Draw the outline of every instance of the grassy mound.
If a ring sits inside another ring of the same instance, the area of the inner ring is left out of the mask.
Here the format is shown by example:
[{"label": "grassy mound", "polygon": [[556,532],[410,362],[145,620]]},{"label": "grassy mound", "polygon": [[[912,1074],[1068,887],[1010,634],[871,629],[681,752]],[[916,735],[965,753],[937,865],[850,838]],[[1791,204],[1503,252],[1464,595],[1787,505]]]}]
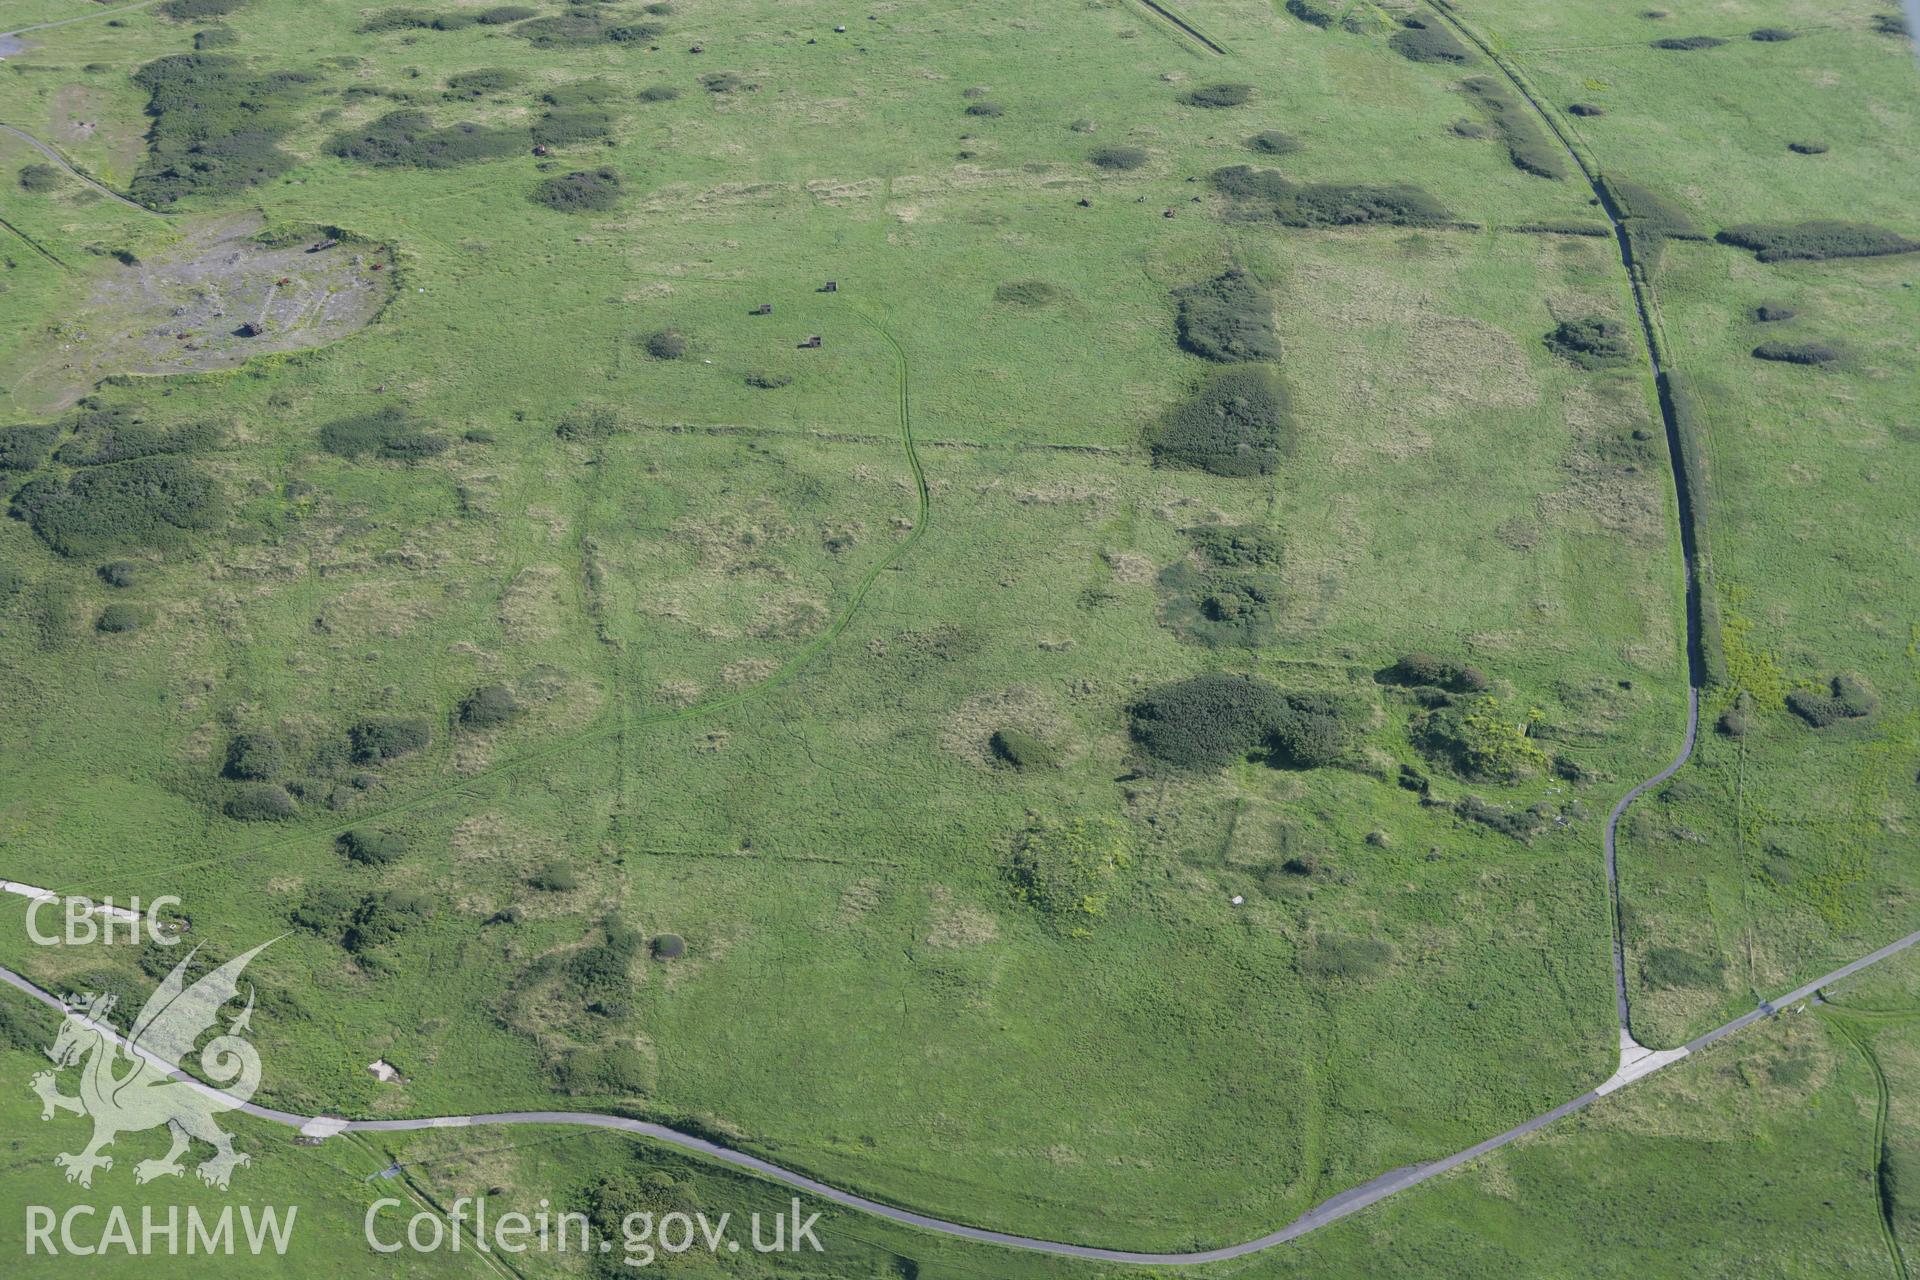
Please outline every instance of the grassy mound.
[{"label": "grassy mound", "polygon": [[1439,707],[1417,718],[1410,730],[1416,746],[1428,757],[1447,766],[1464,778],[1483,781],[1514,782],[1538,773],[1549,764],[1545,753],[1528,737],[1526,724],[1517,724],[1492,697],[1482,697],[1465,704]]},{"label": "grassy mound", "polygon": [[357,722],[349,728],[347,735],[353,761],[362,764],[376,764],[399,758],[425,748],[431,740],[431,730],[427,720],[411,717],[368,717]]},{"label": "grassy mound", "polygon": [[1007,727],[994,731],[989,740],[989,749],[995,759],[1014,768],[1024,770],[1056,767],[1061,761],[1061,752],[1056,746],[1039,737],[1016,728]]},{"label": "grassy mound", "polygon": [[1286,600],[1283,583],[1276,575],[1237,567],[1199,568],[1184,560],[1171,564],[1158,578],[1166,599],[1162,622],[1185,639],[1213,647],[1230,646],[1257,648],[1273,642]]},{"label": "grassy mound", "polygon": [[576,11],[519,23],[511,28],[512,34],[527,39],[535,49],[573,48],[603,44],[645,44],[666,32],[661,24],[627,22],[614,17]]},{"label": "grassy mound", "polygon": [[1596,104],[1584,102],[1576,102],[1569,105],[1567,109],[1570,114],[1582,118],[1594,118],[1601,117],[1606,114],[1605,109]]},{"label": "grassy mound", "polygon": [[1272,475],[1291,440],[1293,428],[1287,395],[1276,370],[1264,365],[1225,369],[1213,374],[1149,433],[1148,444],[1158,464],[1190,466],[1222,476]]},{"label": "grassy mound", "polygon": [[436,456],[449,448],[445,438],[417,427],[399,408],[386,408],[370,413],[323,424],[318,433],[317,441],[322,449],[337,456],[354,459],[370,454],[384,459],[411,462]]},{"label": "grassy mound", "polygon": [[249,783],[238,788],[229,796],[223,807],[228,817],[244,822],[282,821],[293,817],[297,810],[292,798],[282,786],[269,783]]},{"label": "grassy mound", "polygon": [[1234,268],[1208,281],[1173,291],[1178,303],[1176,325],[1179,344],[1191,353],[1222,363],[1276,360],[1282,351],[1274,326],[1274,296],[1243,270]]},{"label": "grassy mound", "polygon": [[1920,243],[1888,230],[1869,224],[1829,220],[1817,220],[1798,223],[1750,223],[1726,227],[1716,237],[1722,242],[1753,251],[1759,261],[1814,260],[1899,254],[1920,250]]},{"label": "grassy mound", "polygon": [[401,168],[442,169],[479,161],[501,158],[526,146],[527,134],[466,123],[441,128],[434,125],[425,113],[408,108],[383,115],[360,130],[338,134],[326,145],[329,154],[378,168]]},{"label": "grassy mound", "polygon": [[146,612],[136,605],[116,602],[105,607],[95,620],[95,630],[107,634],[118,634],[131,632],[140,629],[149,620]]},{"label": "grassy mound", "polygon": [[460,704],[458,714],[459,722],[468,729],[483,729],[494,727],[510,721],[519,711],[519,706],[511,691],[502,685],[490,684],[475,689]]},{"label": "grassy mound", "polygon": [[1544,339],[1547,346],[1558,355],[1584,368],[1595,369],[1627,363],[1634,356],[1634,347],[1625,329],[1613,321],[1597,316],[1587,316],[1578,319],[1561,321]]},{"label": "grassy mound", "polygon": [[1254,99],[1253,85],[1242,83],[1216,83],[1196,87],[1179,95],[1177,100],[1184,105],[1204,109],[1223,109],[1244,106]]},{"label": "grassy mound", "polygon": [[1501,82],[1490,77],[1476,76],[1463,81],[1462,88],[1482,109],[1507,147],[1511,161],[1516,168],[1536,176],[1558,179],[1565,175],[1565,156],[1563,150],[1547,136],[1524,103]]},{"label": "grassy mound", "polygon": [[89,557],[107,551],[171,544],[185,531],[209,528],[219,519],[221,506],[218,486],[213,479],[187,460],[163,456],[86,469],[63,479],[48,477],[31,481],[15,494],[11,510],[26,521],[54,550],[71,557]]},{"label": "grassy mound", "polygon": [[1794,153],[1804,155],[1818,155],[1827,153],[1830,148],[1826,143],[1817,141],[1796,141],[1788,143],[1788,149]]},{"label": "grassy mound", "polygon": [[1441,225],[1452,221],[1451,215],[1433,196],[1418,188],[1406,185],[1385,186],[1294,183],[1275,171],[1236,165],[1213,171],[1208,182],[1229,201],[1228,216],[1240,221],[1269,221],[1296,227],[1324,227],[1374,224],[1397,225]]},{"label": "grassy mound", "polygon": [[680,958],[686,954],[686,943],[680,935],[669,933],[663,933],[655,937],[650,944],[650,952],[656,960],[672,960]]},{"label": "grassy mound", "polygon": [[1267,130],[1248,137],[1246,144],[1249,149],[1261,154],[1271,156],[1282,156],[1298,152],[1302,145],[1295,137],[1279,131]]},{"label": "grassy mound", "polygon": [[286,768],[286,757],[280,741],[274,734],[264,731],[246,731],[235,734],[229,741],[222,776],[241,781],[266,781],[280,776]]},{"label": "grassy mound", "polygon": [[547,112],[530,126],[529,136],[535,144],[550,148],[603,139],[611,135],[614,122],[612,115],[603,110],[587,108],[569,108]]},{"label": "grassy mound", "polygon": [[1770,361],[1806,365],[1822,365],[1832,363],[1840,358],[1840,352],[1828,345],[1816,342],[1791,343],[1783,342],[1765,342],[1754,347],[1751,353],[1754,358]]},{"label": "grassy mound", "polygon": [[643,343],[644,348],[651,358],[662,360],[676,360],[685,356],[688,347],[687,338],[676,329],[663,329],[650,334]]},{"label": "grassy mound", "polygon": [[1444,27],[1418,18],[1402,18],[1401,27],[1388,41],[1389,47],[1402,56],[1414,62],[1454,65],[1463,65],[1474,60],[1474,55]]},{"label": "grassy mound", "polygon": [[1088,160],[1097,167],[1117,171],[1132,171],[1143,167],[1149,160],[1149,153],[1141,148],[1129,146],[1111,146],[1097,149],[1090,153]]},{"label": "grassy mound", "polygon": [[642,89],[636,96],[637,101],[648,103],[655,103],[675,100],[681,96],[681,92],[677,87],[664,84],[654,84]]},{"label": "grassy mound", "polygon": [[1375,674],[1380,682],[1412,688],[1434,688],[1456,693],[1478,693],[1490,688],[1490,682],[1485,674],[1476,667],[1458,660],[1443,658],[1429,653],[1416,651],[1403,655],[1391,666]]},{"label": "grassy mound", "polygon": [[536,185],[530,197],[536,204],[565,213],[601,212],[616,208],[623,188],[619,174],[613,169],[604,167],[593,171],[579,171],[544,180]]},{"label": "grassy mound", "polygon": [[64,176],[61,170],[51,164],[41,163],[32,163],[22,167],[18,172],[17,179],[19,186],[28,193],[43,194],[58,189],[62,184]]},{"label": "grassy mound", "polygon": [[547,864],[536,871],[527,880],[532,887],[548,892],[569,892],[578,888],[580,882],[578,874],[572,867],[564,863],[555,862]]},{"label": "grassy mound", "polygon": [[369,866],[384,866],[398,861],[408,852],[409,843],[405,836],[396,833],[354,828],[337,837],[336,846],[350,861]]},{"label": "grassy mound", "polygon": [[1247,525],[1207,524],[1184,531],[1198,551],[1217,567],[1272,567],[1281,564],[1283,551],[1279,533],[1269,529]]},{"label": "grassy mound", "polygon": [[446,97],[450,99],[479,99],[504,93],[524,82],[524,74],[516,70],[501,68],[482,68],[448,77]]},{"label": "grassy mound", "polygon": [[1796,309],[1783,303],[1765,302],[1756,306],[1753,311],[1753,318],[1760,323],[1782,322],[1794,319],[1798,314]]}]

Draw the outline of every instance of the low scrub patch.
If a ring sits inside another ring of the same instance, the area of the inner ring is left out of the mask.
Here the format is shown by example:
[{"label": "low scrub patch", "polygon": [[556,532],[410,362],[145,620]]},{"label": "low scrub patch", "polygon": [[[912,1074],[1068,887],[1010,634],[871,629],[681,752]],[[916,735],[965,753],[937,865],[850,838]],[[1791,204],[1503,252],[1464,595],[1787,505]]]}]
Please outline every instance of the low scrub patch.
[{"label": "low scrub patch", "polygon": [[681,91],[675,86],[663,84],[653,84],[639,91],[636,97],[639,102],[654,103],[672,101],[681,96]]},{"label": "low scrub patch", "polygon": [[219,519],[221,504],[217,483],[187,459],[162,456],[81,470],[64,479],[48,477],[31,481],[15,493],[11,507],[56,551],[71,557],[88,557],[107,551],[170,545],[187,531],[209,528]]},{"label": "low scrub patch", "polygon": [[1724,962],[1718,957],[1706,957],[1674,947],[1659,946],[1649,949],[1643,958],[1641,967],[1642,981],[1646,987],[1654,989],[1693,988],[1712,988],[1721,985]]},{"label": "low scrub patch", "polygon": [[1807,260],[1888,255],[1920,251],[1920,243],[1871,224],[1824,220],[1795,223],[1750,223],[1727,227],[1718,234],[1719,241],[1750,250],[1760,261]]},{"label": "low scrub patch", "polygon": [[1336,20],[1333,12],[1315,0],[1286,0],[1285,8],[1291,15],[1308,24],[1324,30],[1332,27]]},{"label": "low scrub patch", "polygon": [[327,145],[329,154],[378,168],[403,168],[440,169],[512,155],[526,145],[527,134],[466,123],[438,128],[425,113],[409,108],[385,114],[358,131],[337,134]]},{"label": "low scrub patch", "polygon": [[1172,564],[1159,576],[1159,584],[1166,597],[1162,621],[1183,638],[1210,646],[1260,647],[1273,642],[1286,600],[1284,585],[1275,574],[1240,568],[1199,568],[1184,560]]},{"label": "low scrub patch", "polygon": [[1695,51],[1717,47],[1727,43],[1726,39],[1710,36],[1697,35],[1693,36],[1664,38],[1651,42],[1653,48],[1670,51]]},{"label": "low scrub patch", "polygon": [[1005,108],[998,103],[988,100],[981,100],[970,103],[965,109],[965,114],[972,117],[983,118],[998,118],[1005,114]]},{"label": "low scrub patch", "polygon": [[336,845],[349,860],[366,866],[383,866],[399,861],[409,851],[409,841],[401,834],[368,829],[352,829],[337,837]]},{"label": "low scrub patch", "polygon": [[368,717],[357,722],[349,728],[347,735],[353,761],[360,764],[379,764],[411,754],[425,748],[431,740],[431,727],[425,719],[412,717]]},{"label": "low scrub patch", "polygon": [[1431,687],[1454,693],[1480,693],[1490,688],[1490,680],[1479,668],[1458,660],[1440,657],[1426,652],[1412,652],[1402,656],[1392,665],[1376,673],[1376,678],[1385,683],[1414,688]]},{"label": "low scrub patch", "polygon": [[1514,782],[1536,774],[1548,766],[1548,757],[1528,736],[1526,722],[1517,723],[1493,697],[1480,697],[1467,704],[1438,707],[1416,718],[1409,733],[1417,747],[1430,758],[1469,780]]},{"label": "low scrub patch", "polygon": [[1143,167],[1150,158],[1148,152],[1141,148],[1130,146],[1100,147],[1089,154],[1089,161],[1097,167],[1117,171],[1132,171]]},{"label": "low scrub patch", "polygon": [[613,130],[613,117],[606,111],[588,108],[568,108],[551,111],[539,118],[530,128],[530,137],[535,144],[550,148],[608,138]]},{"label": "low scrub patch", "polygon": [[1242,83],[1216,83],[1196,87],[1179,95],[1178,101],[1184,105],[1204,109],[1221,109],[1245,106],[1254,99],[1253,85]]},{"label": "low scrub patch", "polygon": [[1098,817],[1063,820],[1039,819],[1014,838],[1007,873],[1016,898],[1037,910],[1054,926],[1078,937],[1087,933],[1091,923],[1105,914],[1110,901],[1123,885],[1123,876],[1131,866],[1130,829],[1116,820]]},{"label": "low scrub patch", "polygon": [[1178,303],[1176,326],[1180,345],[1190,352],[1218,362],[1269,361],[1280,357],[1280,345],[1274,326],[1274,300],[1272,294],[1246,272],[1236,268],[1207,281],[1173,291]]},{"label": "low scrub patch", "polygon": [[1558,355],[1584,368],[1595,369],[1623,364],[1633,358],[1634,349],[1626,331],[1621,325],[1599,316],[1588,316],[1577,319],[1561,321],[1544,339],[1548,348]]},{"label": "low scrub patch", "polygon": [[1797,690],[1787,696],[1786,702],[1789,709],[1814,728],[1825,728],[1844,720],[1866,718],[1877,708],[1877,701],[1872,692],[1858,676],[1847,674],[1833,676],[1824,690]]},{"label": "low scrub patch", "polygon": [[225,17],[243,7],[247,0],[168,0],[158,7],[158,12],[170,19],[182,22],[194,22]]},{"label": "low scrub patch", "polygon": [[1521,100],[1501,82],[1490,77],[1474,76],[1463,82],[1463,90],[1480,106],[1507,147],[1511,161],[1521,171],[1542,177],[1559,180],[1565,176],[1565,155],[1559,145],[1550,139]]},{"label": "low scrub patch", "polygon": [[644,341],[644,348],[650,357],[661,360],[676,360],[685,356],[688,347],[687,338],[676,329],[663,329],[650,334]]},{"label": "low scrub patch", "polygon": [[524,73],[506,68],[485,68],[453,75],[447,79],[447,97],[452,98],[478,99],[503,93],[516,87],[525,81]]},{"label": "low scrub patch", "polygon": [[297,810],[292,798],[283,787],[270,783],[248,783],[240,786],[229,796],[224,805],[224,812],[232,819],[245,822],[270,821],[284,821],[294,816]]},{"label": "low scrub patch", "polygon": [[106,606],[96,619],[95,630],[105,634],[120,634],[135,631],[144,626],[148,619],[146,612],[138,606],[126,603],[116,602]]},{"label": "low scrub patch", "polygon": [[474,689],[460,704],[458,714],[459,721],[463,726],[473,729],[486,729],[507,723],[519,712],[519,706],[511,691],[501,684],[490,684]]},{"label": "low scrub patch", "polygon": [[656,23],[638,23],[592,13],[570,12],[560,15],[521,22],[511,28],[512,34],[526,39],[536,49],[579,47],[600,44],[642,44],[657,38],[664,33],[665,27]]},{"label": "low scrub patch", "polygon": [[1190,467],[1225,476],[1269,475],[1278,470],[1283,453],[1291,444],[1293,429],[1288,396],[1276,370],[1266,364],[1225,368],[1211,375],[1149,432],[1148,444],[1157,463]]},{"label": "low scrub patch", "polygon": [[229,741],[223,769],[224,777],[243,781],[266,781],[282,776],[287,764],[284,750],[277,736],[269,732],[256,730],[237,733]]},{"label": "low scrub patch", "polygon": [[32,163],[22,167],[18,172],[17,179],[21,188],[29,193],[43,194],[57,189],[61,186],[64,175],[60,169],[50,164],[42,163]]},{"label": "low scrub patch", "polygon": [[1276,567],[1281,563],[1283,550],[1281,539],[1276,531],[1256,526],[1221,524],[1209,524],[1191,528],[1185,531],[1197,550],[1217,568],[1263,568]]},{"label": "low scrub patch", "polygon": [[1443,26],[1431,25],[1421,18],[1404,18],[1399,29],[1388,40],[1388,47],[1413,62],[1462,65],[1474,60],[1473,54]]},{"label": "low scrub patch", "polygon": [[150,205],[168,204],[188,196],[226,197],[284,174],[296,161],[276,145],[298,122],[297,110],[315,76],[298,72],[260,73],[225,55],[194,53],[169,56],[147,64],[132,76],[134,85],[148,94],[148,154],[129,186],[134,198]]},{"label": "low scrub patch", "polygon": [[431,458],[445,451],[448,445],[445,438],[418,426],[399,408],[388,408],[355,417],[336,420],[321,426],[317,439],[321,448],[340,457],[356,459],[369,454],[385,459],[410,462]]},{"label": "low scrub patch", "polygon": [[1451,221],[1451,215],[1432,195],[1409,185],[1381,186],[1294,183],[1275,171],[1236,165],[1213,171],[1208,181],[1229,201],[1228,216],[1243,221],[1270,221],[1290,226],[1321,227],[1373,224],[1402,225],[1442,225]]},{"label": "low scrub patch", "polygon": [[1778,27],[1764,27],[1752,31],[1749,35],[1750,39],[1757,42],[1785,42],[1795,38],[1796,33],[1790,30]]},{"label": "low scrub patch", "polygon": [[1318,934],[1300,951],[1297,963],[1303,975],[1312,978],[1338,980],[1356,980],[1375,976],[1391,959],[1394,953],[1391,945],[1381,939],[1340,935]]},{"label": "low scrub patch", "polygon": [[1822,365],[1832,363],[1840,358],[1839,350],[1822,343],[1814,342],[1791,343],[1785,342],[1765,342],[1754,347],[1751,354],[1756,358],[1769,361],[1808,365]]},{"label": "low scrub patch", "polygon": [[1597,118],[1606,115],[1605,110],[1600,105],[1584,102],[1576,102],[1569,105],[1568,109],[1569,113],[1577,117],[1586,118]]},{"label": "low scrub patch", "polygon": [[1798,313],[1796,309],[1783,303],[1773,302],[1764,302],[1754,307],[1753,316],[1756,321],[1763,323],[1775,323],[1794,319]]},{"label": "low scrub patch", "polygon": [[1037,279],[1025,279],[1003,283],[994,290],[994,301],[1010,305],[1033,308],[1050,305],[1061,300],[1065,295],[1065,291],[1050,282]]},{"label": "low scrub patch", "polygon": [[592,171],[578,171],[539,182],[531,194],[531,199],[542,206],[565,213],[603,212],[617,207],[622,189],[622,182],[618,173],[610,168],[603,167]]},{"label": "low scrub patch", "polygon": [[1529,842],[1548,826],[1548,816],[1539,808],[1525,810],[1494,805],[1476,796],[1468,795],[1456,804],[1455,811],[1461,818],[1524,842]]},{"label": "low scrub patch", "polygon": [[46,461],[51,447],[60,434],[60,428],[51,424],[19,426],[0,428],[0,471],[29,471],[37,469]]},{"label": "low scrub patch", "polygon": [[1226,674],[1206,674],[1155,689],[1130,708],[1131,736],[1152,759],[1182,769],[1211,770],[1245,757],[1263,746],[1276,723],[1288,708],[1282,692],[1252,677]]},{"label": "low scrub patch", "polygon": [[1303,145],[1293,136],[1280,131],[1266,130],[1248,137],[1246,144],[1249,149],[1263,155],[1272,156],[1282,156],[1297,153]]}]

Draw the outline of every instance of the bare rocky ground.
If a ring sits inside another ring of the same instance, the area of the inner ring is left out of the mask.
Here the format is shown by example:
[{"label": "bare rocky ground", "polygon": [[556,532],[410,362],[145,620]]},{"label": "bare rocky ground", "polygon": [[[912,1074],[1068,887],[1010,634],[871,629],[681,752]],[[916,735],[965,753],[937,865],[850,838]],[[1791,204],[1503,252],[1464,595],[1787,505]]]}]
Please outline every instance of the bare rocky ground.
[{"label": "bare rocky ground", "polygon": [[127,373],[161,375],[203,372],[235,367],[254,355],[316,348],[339,339],[368,324],[394,292],[390,255],[376,246],[349,241],[318,249],[323,240],[318,230],[282,247],[255,240],[264,223],[257,213],[214,219],[191,225],[181,241],[163,254],[114,269],[97,281],[81,307],[62,322],[57,356],[29,378],[59,407],[73,402],[104,377]]}]

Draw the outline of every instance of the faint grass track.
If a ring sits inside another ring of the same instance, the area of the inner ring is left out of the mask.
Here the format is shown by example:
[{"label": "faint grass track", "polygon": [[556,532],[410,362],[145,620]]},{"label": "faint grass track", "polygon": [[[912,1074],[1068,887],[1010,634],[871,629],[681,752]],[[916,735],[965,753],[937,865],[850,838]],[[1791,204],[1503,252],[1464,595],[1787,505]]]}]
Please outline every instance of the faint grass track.
[{"label": "faint grass track", "polygon": [[1213,54],[1224,56],[1228,51],[1196,28],[1192,23],[1168,6],[1152,0],[1138,0],[1141,6],[1166,22]]},{"label": "faint grass track", "polygon": [[1816,1009],[1823,1022],[1858,1053],[1872,1072],[1876,1090],[1876,1105],[1873,1136],[1873,1178],[1876,1196],[1876,1218],[1894,1273],[1902,1280],[1909,1280],[1910,1274],[1893,1227],[1893,1197],[1886,1174],[1888,1154],[1886,1135],[1890,1108],[1890,1090],[1883,1067],[1866,1038],[1847,1025],[1848,1019],[1854,1015],[1843,1007],[1822,1004]]},{"label": "faint grass track", "polygon": [[37,31],[52,29],[90,20],[109,17],[119,14],[149,7],[159,0],[136,0],[136,2],[112,8],[104,8],[67,18],[1,31],[0,36],[18,36]]},{"label": "faint grass track", "polygon": [[[188,861],[127,870],[121,878],[146,879],[233,862],[312,842],[333,839],[356,827],[424,807],[441,800],[466,793],[533,764],[554,759],[581,746],[634,729],[691,721],[744,704],[788,683],[839,639],[854,619],[880,576],[892,567],[923,538],[931,518],[930,489],[913,434],[909,360],[905,351],[881,321],[857,304],[850,305],[855,316],[885,343],[896,372],[898,437],[915,489],[915,513],[911,529],[857,579],[846,601],[825,630],[813,638],[766,679],[682,708],[615,718],[460,779],[361,814],[352,821],[317,830],[304,831],[248,848]],[[121,891],[121,887],[103,882],[94,894]],[[82,894],[82,888],[70,888],[63,891]]]},{"label": "faint grass track", "polygon": [[0,122],[0,131],[21,140],[71,177],[118,204],[153,217],[166,218],[166,214],[139,203],[107,186],[73,165],[58,149],[16,126]]}]

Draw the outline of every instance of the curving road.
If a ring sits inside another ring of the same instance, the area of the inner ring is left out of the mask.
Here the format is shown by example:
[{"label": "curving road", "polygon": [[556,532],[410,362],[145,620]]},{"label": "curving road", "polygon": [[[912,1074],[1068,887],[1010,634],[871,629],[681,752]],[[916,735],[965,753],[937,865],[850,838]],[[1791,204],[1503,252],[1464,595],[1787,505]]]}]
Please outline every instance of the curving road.
[{"label": "curving road", "polygon": [[27,132],[9,124],[0,123],[0,132],[13,136],[27,144],[68,175],[116,203],[145,214],[160,217],[164,215],[121,194],[76,168],[55,148]]}]

